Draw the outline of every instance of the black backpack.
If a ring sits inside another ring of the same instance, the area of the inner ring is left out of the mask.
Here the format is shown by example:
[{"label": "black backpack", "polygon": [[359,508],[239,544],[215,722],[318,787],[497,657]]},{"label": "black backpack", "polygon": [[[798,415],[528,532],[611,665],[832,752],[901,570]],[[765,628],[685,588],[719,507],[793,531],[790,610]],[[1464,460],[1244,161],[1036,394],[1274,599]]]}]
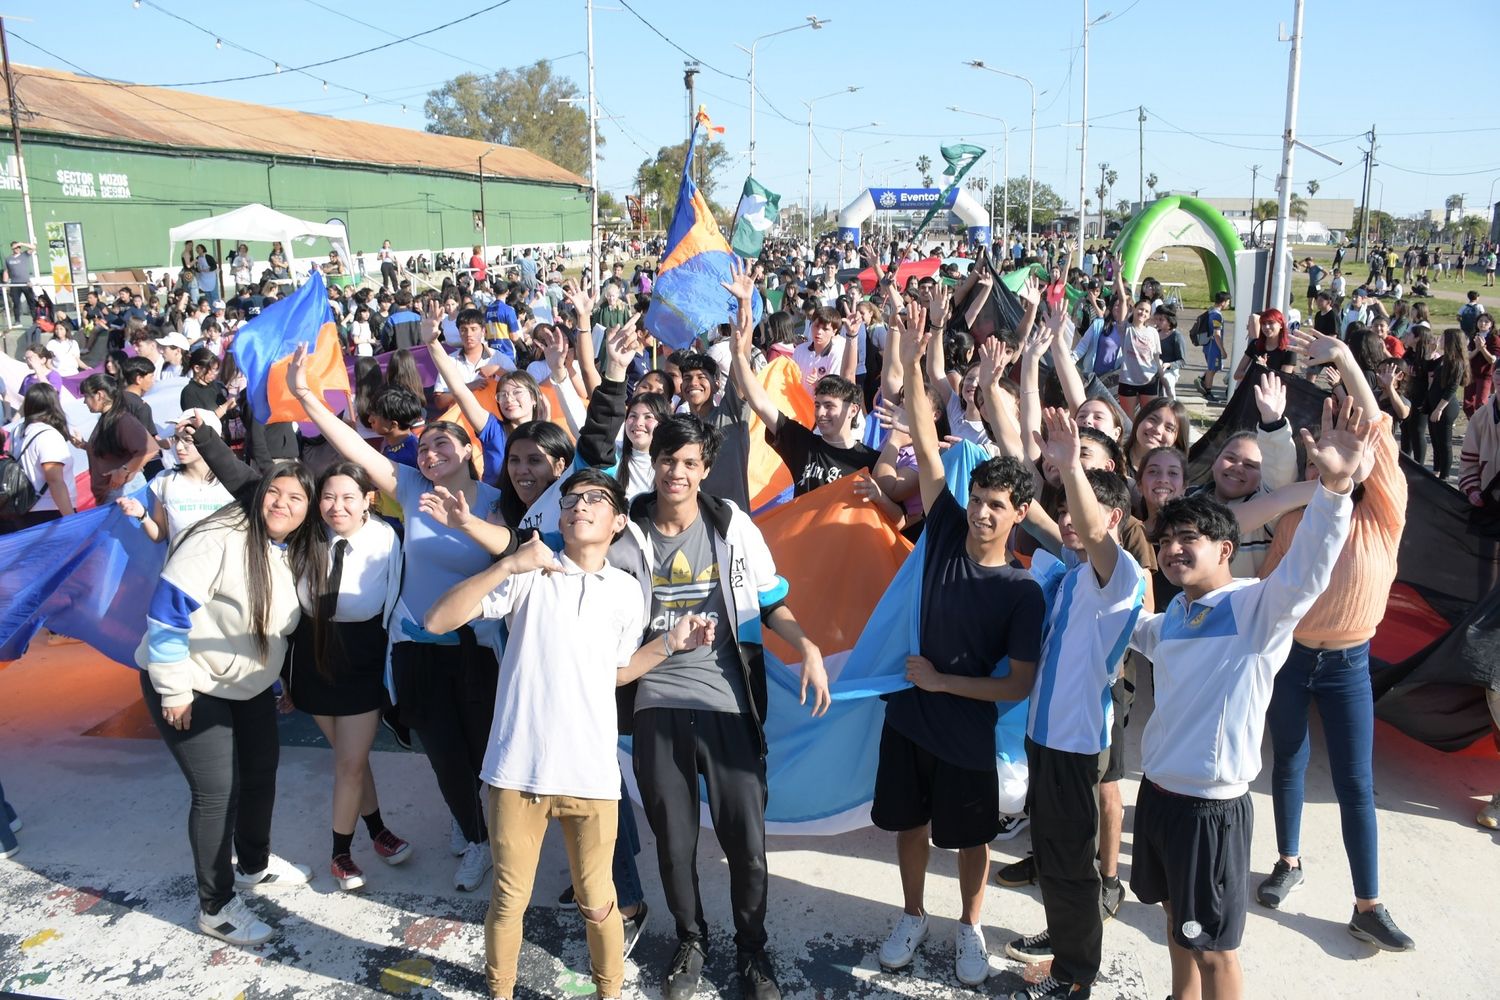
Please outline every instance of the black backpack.
[{"label": "black backpack", "polygon": [[45,482],[40,492],[33,486],[22,466],[21,459],[25,452],[40,435],[36,435],[22,447],[19,453],[12,455],[9,445],[0,455],[0,516],[18,517],[29,512],[47,488]]},{"label": "black backpack", "polygon": [[1202,347],[1206,345],[1210,338],[1210,329],[1209,312],[1205,310],[1195,321],[1189,332],[1189,339],[1196,346]]}]

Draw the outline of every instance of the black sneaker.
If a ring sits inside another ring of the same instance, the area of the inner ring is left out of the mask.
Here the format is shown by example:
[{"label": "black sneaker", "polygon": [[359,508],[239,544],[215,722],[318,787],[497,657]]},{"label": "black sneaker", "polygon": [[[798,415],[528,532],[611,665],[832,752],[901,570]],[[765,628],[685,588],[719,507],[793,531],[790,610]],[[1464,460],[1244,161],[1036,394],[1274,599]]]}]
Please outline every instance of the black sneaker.
[{"label": "black sneaker", "polygon": [[1305,881],[1305,874],[1300,861],[1298,867],[1292,867],[1284,859],[1278,858],[1270,875],[1258,886],[1257,899],[1263,905],[1273,909],[1278,909],[1290,893],[1300,888]]},{"label": "black sneaker", "polygon": [[399,746],[406,751],[414,751],[410,728],[401,723],[398,712],[393,706],[384,710],[381,715],[381,723],[390,732]]},{"label": "black sneaker", "polygon": [[1036,982],[1028,984],[1024,989],[1015,991],[1010,994],[1010,1000],[1091,1000],[1091,985],[1063,983],[1048,975]]},{"label": "black sneaker", "polygon": [[1037,879],[1034,855],[1028,854],[1024,859],[1001,867],[996,873],[995,879],[998,885],[1009,887],[1020,887],[1035,884]]},{"label": "black sneaker", "polygon": [[737,969],[742,996],[748,1000],[781,1000],[782,995],[774,975],[774,970],[768,953],[763,949],[752,953],[740,952],[737,958]]},{"label": "black sneaker", "polygon": [[642,900],[634,916],[622,918],[624,931],[624,957],[628,959],[641,937],[648,917],[648,905]]},{"label": "black sneaker", "polygon": [[1408,951],[1416,949],[1414,941],[1397,927],[1384,905],[1377,904],[1372,910],[1362,912],[1356,909],[1348,925],[1349,933],[1354,937],[1388,951]]},{"label": "black sneaker", "polygon": [[1115,916],[1123,902],[1124,888],[1118,877],[1103,877],[1101,889],[1101,920],[1107,921]]},{"label": "black sneaker", "polygon": [[697,938],[689,938],[681,943],[671,964],[664,978],[663,991],[665,1000],[690,1000],[697,991],[706,955],[703,943]]},{"label": "black sneaker", "polygon": [[1013,959],[1029,964],[1052,960],[1053,956],[1049,932],[1045,930],[1040,933],[1015,939],[1006,945],[1006,954]]}]

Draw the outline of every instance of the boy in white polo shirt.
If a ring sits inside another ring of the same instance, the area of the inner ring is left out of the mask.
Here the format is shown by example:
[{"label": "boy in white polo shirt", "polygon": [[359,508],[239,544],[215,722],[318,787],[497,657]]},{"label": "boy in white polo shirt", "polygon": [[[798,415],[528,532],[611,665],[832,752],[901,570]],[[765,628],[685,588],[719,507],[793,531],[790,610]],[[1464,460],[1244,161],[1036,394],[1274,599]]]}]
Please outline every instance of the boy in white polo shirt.
[{"label": "boy in white polo shirt", "polygon": [[1310,462],[1318,468],[1321,487],[1308,504],[1284,559],[1265,580],[1235,579],[1230,568],[1239,528],[1230,509],[1204,494],[1170,501],[1158,513],[1159,565],[1169,581],[1183,590],[1162,612],[1146,617],[1135,628],[1130,644],[1154,662],[1155,709],[1142,734],[1142,782],[1136,807],[1132,889],[1143,902],[1165,904],[1175,997],[1201,996],[1238,1000],[1244,992],[1237,952],[1244,928],[1253,812],[1247,787],[1261,769],[1261,740],[1276,671],[1285,663],[1296,625],[1326,587],[1349,532],[1353,478],[1378,429],[1347,396],[1341,404],[1326,400],[1318,440],[1301,431]]},{"label": "boy in white polo shirt", "polygon": [[512,546],[491,568],[454,587],[430,608],[424,625],[436,634],[450,631],[479,616],[506,619],[510,633],[500,670],[493,726],[481,776],[488,786],[495,879],[486,925],[487,978],[491,996],[509,999],[514,993],[524,917],[548,820],[556,818],[562,826],[578,908],[585,918],[593,977],[602,1000],[621,997],[624,976],[623,927],[615,902],[611,866],[618,819],[619,775],[615,749],[618,734],[614,687],[639,678],[673,653],[713,642],[714,624],[703,615],[685,615],[670,632],[641,646],[647,616],[641,588],[633,578],[605,562],[609,545],[626,527],[626,498],[618,481],[599,470],[585,468],[569,477],[562,487],[560,523],[564,552],[557,556],[538,538]]},{"label": "boy in white polo shirt", "polygon": [[1044,417],[1046,439],[1037,438],[1046,463],[1058,469],[1066,497],[1054,527],[1041,518],[1049,549],[1060,543],[1062,562],[1038,554],[1031,568],[1050,597],[1047,628],[1030,699],[1026,745],[1030,773],[1027,808],[1031,821],[1033,850],[1047,921],[1046,930],[1009,943],[1006,954],[1027,963],[1052,958],[1050,973],[1012,995],[1013,1000],[1087,1000],[1101,963],[1103,920],[1100,904],[1100,875],[1094,863],[1098,847],[1098,784],[1111,748],[1112,684],[1118,678],[1128,641],[1144,603],[1148,577],[1119,541],[1119,528],[1131,505],[1126,481],[1113,471],[1083,469],[1079,429],[1065,409],[1048,409]]}]

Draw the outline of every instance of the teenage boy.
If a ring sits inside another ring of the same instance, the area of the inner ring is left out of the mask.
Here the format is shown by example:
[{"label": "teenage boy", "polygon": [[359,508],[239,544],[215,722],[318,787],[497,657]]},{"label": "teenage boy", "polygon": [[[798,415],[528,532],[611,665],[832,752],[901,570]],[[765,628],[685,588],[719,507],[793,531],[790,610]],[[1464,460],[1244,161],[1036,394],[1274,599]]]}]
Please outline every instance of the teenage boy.
[{"label": "teenage boy", "polygon": [[718,390],[721,371],[717,362],[706,353],[678,352],[671,356],[676,360],[677,378],[681,399],[689,412],[717,431],[721,437],[718,457],[703,484],[704,491],[719,498],[731,501],[742,511],[750,510],[748,467],[750,446],[749,423],[742,397],[733,385],[726,385],[721,395]]},{"label": "teenage boy", "polygon": [[1208,337],[1203,347],[1206,371],[1197,382],[1206,400],[1214,401],[1214,379],[1222,369],[1226,352],[1223,340],[1224,319],[1223,312],[1228,306],[1231,296],[1226,290],[1215,293],[1214,303],[1208,314]]},{"label": "teenage boy", "polygon": [[1031,693],[1026,742],[1030,778],[1027,803],[1037,875],[1047,919],[1046,930],[1011,942],[1006,953],[1026,963],[1052,958],[1050,973],[1012,995],[1013,1000],[1088,1000],[1102,959],[1101,876],[1094,862],[1099,848],[1098,784],[1112,750],[1112,686],[1120,673],[1128,639],[1144,604],[1148,575],[1120,543],[1120,527],[1131,506],[1125,479],[1111,471],[1085,469],[1080,452],[1081,434],[1067,410],[1049,409],[1045,415],[1046,439],[1037,438],[1048,464],[1058,468],[1066,500],[1057,513],[1054,542],[1060,545],[1064,561],[1044,577],[1052,596],[1041,659]]},{"label": "teenage boy", "polygon": [[622,691],[621,719],[633,723],[634,769],[644,809],[655,838],[664,893],[676,923],[679,946],[663,977],[665,1000],[690,1000],[699,984],[708,941],[696,867],[700,822],[699,779],[706,784],[710,817],[728,864],[740,987],[747,1000],[779,1000],[780,994],[766,947],[767,866],[765,848],[767,678],[761,643],[761,625],[768,626],[800,654],[802,700],[814,689],[813,715],[823,715],[830,702],[822,657],[785,603],[787,591],[760,531],[742,509],[700,491],[717,457],[719,433],[696,417],[680,413],[657,425],[650,448],[656,488],[632,502],[628,530],[611,551],[611,562],[637,578],[651,607],[646,632],[653,641],[688,615],[703,615],[716,623],[712,642],[687,650],[675,650],[668,660]]},{"label": "teenage boy", "polygon": [[725,285],[740,301],[733,339],[732,384],[753,412],[765,423],[766,441],[774,447],[792,474],[795,497],[858,471],[872,469],[880,453],[864,444],[854,426],[861,412],[862,392],[853,379],[856,354],[851,343],[842,357],[844,374],[824,374],[813,387],[815,427],[810,429],[781,412],[753,371],[750,359],[752,326],[750,304],[754,284],[748,272],[737,265],[733,280]]},{"label": "teenage boy", "polygon": [[1301,431],[1309,459],[1318,470],[1321,487],[1308,504],[1282,562],[1263,580],[1235,579],[1230,566],[1240,529],[1231,510],[1205,493],[1168,502],[1158,514],[1159,563],[1168,581],[1183,590],[1163,611],[1140,620],[1130,644],[1154,662],[1156,706],[1142,736],[1142,782],[1135,812],[1135,850],[1131,887],[1143,902],[1165,904],[1175,997],[1203,996],[1236,1000],[1244,994],[1237,951],[1244,930],[1253,811],[1247,787],[1260,771],[1262,734],[1275,673],[1286,662],[1296,625],[1327,586],[1350,529],[1353,478],[1377,428],[1348,397],[1339,405],[1326,400],[1318,440]]},{"label": "teenage boy", "polygon": [[[478,617],[504,619],[510,632],[496,695],[496,710],[481,776],[487,785],[495,879],[485,927],[487,977],[491,996],[509,999],[514,993],[523,922],[548,821],[556,818],[562,826],[577,906],[586,921],[591,970],[601,999],[621,997],[624,973],[624,934],[611,869],[619,807],[614,688],[642,676],[677,650],[690,651],[713,641],[714,623],[700,615],[685,615],[662,638],[641,645],[646,610],[639,585],[606,561],[608,548],[626,527],[626,497],[618,481],[599,470],[584,469],[562,484],[560,528],[565,546],[560,557],[535,536],[520,546],[512,534],[509,552],[487,570],[453,587],[428,610],[425,626],[439,635]],[[571,720],[569,739],[554,739],[558,718]]]},{"label": "teenage boy", "polygon": [[381,454],[394,462],[416,468],[418,429],[424,422],[424,411],[422,400],[404,386],[389,385],[382,388],[375,394],[368,411],[361,415],[361,422],[381,438],[380,448]]},{"label": "teenage boy", "polygon": [[[907,401],[925,519],[919,649],[907,659],[906,677],[914,686],[889,696],[880,745],[872,816],[873,825],[896,834],[904,910],[878,956],[887,970],[908,966],[930,928],[923,897],[930,844],[957,852],[962,915],[955,929],[955,973],[962,984],[979,987],[989,975],[988,953],[979,921],[989,866],[989,844],[999,829],[998,777],[995,764],[996,701],[1020,701],[1029,693],[1040,648],[1044,606],[1040,586],[1024,572],[1010,566],[1007,539],[1024,518],[1034,493],[1031,469],[1014,457],[993,458],[974,468],[966,510],[946,487],[935,418],[918,361],[934,333],[923,331],[902,339],[903,365],[908,374]],[[1009,658],[1009,673],[994,677],[998,663]]]},{"label": "teenage boy", "polygon": [[[485,315],[478,309],[470,308],[458,312],[455,322],[459,341],[459,349],[451,355],[459,379],[472,389],[482,387],[486,380],[498,372],[515,370],[515,363],[504,354],[489,347],[485,341]],[[435,412],[444,412],[457,401],[444,374],[440,371],[433,387]]]}]

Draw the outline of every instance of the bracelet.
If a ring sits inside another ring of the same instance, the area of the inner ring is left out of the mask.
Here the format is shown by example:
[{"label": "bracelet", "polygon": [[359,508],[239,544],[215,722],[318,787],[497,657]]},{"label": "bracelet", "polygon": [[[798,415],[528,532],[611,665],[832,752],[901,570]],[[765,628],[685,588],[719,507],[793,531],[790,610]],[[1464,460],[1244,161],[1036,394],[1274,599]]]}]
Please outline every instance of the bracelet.
[{"label": "bracelet", "polygon": [[662,636],[663,642],[663,646],[666,656],[670,657],[674,652],[670,644],[670,632],[664,632]]}]

